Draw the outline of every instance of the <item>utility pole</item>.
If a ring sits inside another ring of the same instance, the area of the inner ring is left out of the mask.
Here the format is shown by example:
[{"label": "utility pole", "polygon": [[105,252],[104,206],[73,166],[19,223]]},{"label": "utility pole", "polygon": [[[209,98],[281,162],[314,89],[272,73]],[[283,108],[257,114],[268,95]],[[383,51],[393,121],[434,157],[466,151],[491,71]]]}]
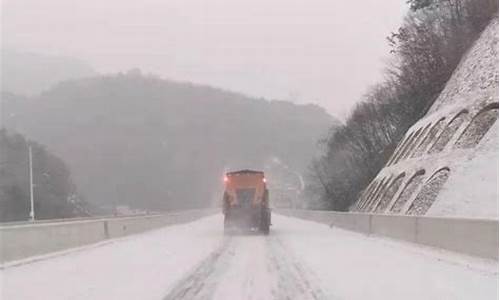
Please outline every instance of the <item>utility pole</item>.
[{"label": "utility pole", "polygon": [[34,202],[33,187],[34,187],[33,182],[33,175],[32,156],[32,149],[31,145],[28,145],[29,157],[29,165],[30,193],[30,219],[33,223],[35,220]]}]

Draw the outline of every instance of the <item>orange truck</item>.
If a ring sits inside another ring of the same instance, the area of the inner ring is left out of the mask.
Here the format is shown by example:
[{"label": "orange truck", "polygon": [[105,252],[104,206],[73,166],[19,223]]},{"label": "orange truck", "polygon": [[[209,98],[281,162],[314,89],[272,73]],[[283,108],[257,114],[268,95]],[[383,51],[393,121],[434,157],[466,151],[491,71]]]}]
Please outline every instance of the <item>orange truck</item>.
[{"label": "orange truck", "polygon": [[266,185],[266,179],[263,172],[251,170],[242,170],[225,173],[224,180],[225,189],[223,199],[224,227],[225,233],[235,229],[248,229],[252,231],[259,231],[264,234],[268,234],[271,223],[271,214],[269,206],[269,192]]}]

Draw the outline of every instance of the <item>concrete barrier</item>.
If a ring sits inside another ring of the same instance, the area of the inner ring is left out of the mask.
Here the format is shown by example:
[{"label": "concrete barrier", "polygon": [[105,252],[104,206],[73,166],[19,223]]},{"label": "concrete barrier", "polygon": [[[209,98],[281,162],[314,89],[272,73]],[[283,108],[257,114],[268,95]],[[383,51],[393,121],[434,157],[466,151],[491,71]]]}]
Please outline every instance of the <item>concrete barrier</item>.
[{"label": "concrete barrier", "polygon": [[417,243],[443,248],[464,253],[498,260],[499,242],[498,238],[499,234],[498,224],[498,220],[467,219],[428,217],[419,217],[417,220],[417,226],[416,239]]},{"label": "concrete barrier", "polygon": [[369,233],[380,235],[396,239],[399,239],[411,242],[417,242],[416,236],[417,226],[417,217],[411,216],[400,216],[378,215],[369,215],[371,221],[371,225]]},{"label": "concrete barrier", "polygon": [[485,258],[498,260],[499,246],[499,235],[498,220],[488,219],[476,219],[414,216],[349,213],[325,211],[274,209],[275,213],[304,219],[367,234],[373,234],[439,248]]},{"label": "concrete barrier", "polygon": [[347,214],[339,214],[332,217],[330,222],[330,226],[334,226],[346,229],[369,234],[370,233],[371,223],[370,225],[371,220],[370,216],[365,214],[360,214],[357,218],[353,218]]},{"label": "concrete barrier", "polygon": [[173,224],[179,224],[195,220],[208,215],[214,214],[220,210],[215,209],[208,209],[204,210],[191,210],[158,215],[152,215],[128,217],[115,217],[98,219],[94,218],[86,220],[82,219],[75,221],[66,221],[46,222],[23,224],[13,224],[0,226],[0,264],[29,257],[86,245],[109,239],[140,233]]}]

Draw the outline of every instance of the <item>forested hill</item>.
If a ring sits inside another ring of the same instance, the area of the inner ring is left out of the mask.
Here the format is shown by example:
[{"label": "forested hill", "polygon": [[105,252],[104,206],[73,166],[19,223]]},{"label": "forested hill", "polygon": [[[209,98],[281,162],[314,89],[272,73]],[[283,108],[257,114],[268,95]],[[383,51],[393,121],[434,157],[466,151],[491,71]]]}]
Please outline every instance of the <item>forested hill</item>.
[{"label": "forested hill", "polygon": [[106,206],[125,204],[140,208],[157,209],[198,206],[208,204],[217,196],[223,170],[242,167],[263,168],[275,157],[291,168],[301,171],[306,169],[315,151],[318,139],[323,136],[336,121],[320,107],[313,105],[296,105],[288,102],[249,98],[242,95],[209,87],[163,80],[134,71],[128,73],[63,82],[37,97],[25,98],[4,94],[3,98],[7,117],[7,126],[12,128],[44,143],[67,162],[71,169],[79,189],[89,201]]},{"label": "forested hill", "polygon": [[[409,10],[398,30],[387,37],[391,51],[391,56],[387,63],[387,68],[382,81],[368,89],[364,97],[356,105],[344,124],[336,129],[326,140],[323,155],[313,163],[313,184],[306,188],[313,195],[306,198],[315,200],[309,205],[319,208],[338,210],[348,210],[388,161],[396,147],[411,126],[427,113],[445,87],[461,60],[491,21],[498,18],[498,0],[458,0],[452,1],[430,0],[408,0]],[[465,76],[461,83],[472,82],[477,84],[491,81],[482,75],[475,78],[468,76],[479,67],[472,63],[471,70],[464,72]],[[467,84],[455,90],[471,90],[471,84]],[[491,35],[487,42],[492,44],[499,40]],[[498,85],[498,70],[496,76]]]},{"label": "forested hill", "polygon": [[46,150],[44,146],[30,140],[26,140],[22,135],[9,133],[4,129],[0,129],[0,222],[19,221],[26,221],[30,219],[30,199],[29,152],[28,147],[32,147],[32,164],[34,189],[33,193],[35,216],[37,220],[88,216],[91,212],[89,206],[78,194],[66,165],[63,161]]}]

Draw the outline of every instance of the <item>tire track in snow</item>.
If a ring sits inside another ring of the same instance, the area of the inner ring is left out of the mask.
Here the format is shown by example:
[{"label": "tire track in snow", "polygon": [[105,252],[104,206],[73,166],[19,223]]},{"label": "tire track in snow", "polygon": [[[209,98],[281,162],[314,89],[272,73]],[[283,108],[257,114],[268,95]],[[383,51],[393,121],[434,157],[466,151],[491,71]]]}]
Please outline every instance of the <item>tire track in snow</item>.
[{"label": "tire track in snow", "polygon": [[217,277],[215,273],[222,271],[224,264],[227,260],[223,257],[231,254],[228,250],[231,242],[231,237],[226,237],[220,247],[207,258],[198,265],[193,272],[189,273],[186,277],[180,280],[163,300],[198,299],[210,299],[217,283],[213,280]]},{"label": "tire track in snow", "polygon": [[320,288],[316,286],[314,276],[284,245],[277,236],[272,234],[268,236],[252,235],[241,235],[227,237],[221,247],[196,267],[194,271],[189,274],[177,284],[163,300],[192,299],[254,299],[303,300],[326,299]]},{"label": "tire track in snow", "polygon": [[269,260],[278,275],[278,287],[273,292],[275,299],[283,299],[290,300],[294,299],[309,300],[320,300],[327,299],[320,287],[316,283],[317,281],[312,272],[297,259],[284,245],[277,237],[271,237],[271,241],[268,243],[271,256]]}]

